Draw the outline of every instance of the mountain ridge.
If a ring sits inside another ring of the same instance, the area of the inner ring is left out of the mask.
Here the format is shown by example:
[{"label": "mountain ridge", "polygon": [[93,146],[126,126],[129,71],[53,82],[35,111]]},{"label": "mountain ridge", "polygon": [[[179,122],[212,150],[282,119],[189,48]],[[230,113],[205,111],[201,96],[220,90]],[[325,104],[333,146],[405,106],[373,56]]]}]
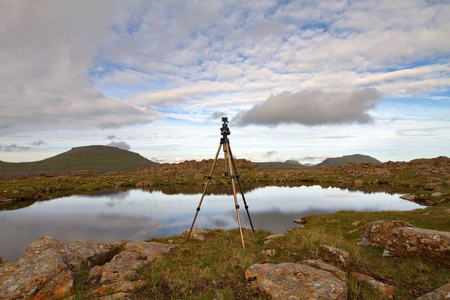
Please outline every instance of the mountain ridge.
[{"label": "mountain ridge", "polygon": [[276,170],[288,170],[311,169],[316,169],[324,166],[326,167],[347,165],[345,164],[350,163],[374,163],[378,164],[382,162],[377,159],[367,155],[357,154],[353,154],[351,155],[345,155],[341,157],[328,158],[321,162],[315,165],[304,165],[297,161],[293,160],[288,160],[284,162],[257,162],[262,168]]}]

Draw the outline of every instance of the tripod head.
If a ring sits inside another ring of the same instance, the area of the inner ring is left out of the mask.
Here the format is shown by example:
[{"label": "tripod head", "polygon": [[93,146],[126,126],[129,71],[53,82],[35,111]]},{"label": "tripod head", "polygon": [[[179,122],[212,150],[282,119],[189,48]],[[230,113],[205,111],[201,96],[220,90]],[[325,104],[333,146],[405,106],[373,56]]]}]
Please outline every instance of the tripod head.
[{"label": "tripod head", "polygon": [[220,129],[222,137],[221,140],[221,144],[228,143],[229,143],[227,136],[230,135],[230,131],[228,125],[228,118],[226,117],[222,117],[222,121],[223,123],[221,128]]},{"label": "tripod head", "polygon": [[226,117],[222,117],[223,125],[222,123],[221,133],[224,138],[229,135],[230,135],[230,131],[228,127],[228,118]]}]

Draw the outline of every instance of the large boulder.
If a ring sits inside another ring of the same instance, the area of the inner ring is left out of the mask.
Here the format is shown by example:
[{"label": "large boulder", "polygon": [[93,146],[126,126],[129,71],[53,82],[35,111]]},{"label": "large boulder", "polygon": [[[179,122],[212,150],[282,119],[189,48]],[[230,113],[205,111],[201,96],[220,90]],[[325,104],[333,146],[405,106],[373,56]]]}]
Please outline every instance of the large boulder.
[{"label": "large boulder", "polygon": [[421,296],[416,299],[418,300],[441,300],[450,299],[450,283],[449,283],[442,286],[435,290]]},{"label": "large boulder", "polygon": [[385,252],[391,255],[411,257],[413,258],[418,257],[422,259],[428,260],[450,267],[450,232],[431,230],[414,227],[410,224],[406,222],[396,221],[378,221],[366,224],[362,232],[360,245],[364,246],[381,247],[385,248]]},{"label": "large boulder", "polygon": [[279,264],[255,264],[249,267],[245,272],[245,277],[253,287],[268,293],[274,299],[347,299],[348,290],[346,282],[339,279],[331,273],[309,266],[303,264],[289,263],[283,263]]},{"label": "large boulder", "polygon": [[32,243],[27,249],[25,254],[21,259],[8,262],[0,266],[0,299],[4,300],[9,299],[43,299],[60,298],[71,295],[71,290],[73,283],[73,271],[84,265],[90,265],[107,259],[112,256],[115,250],[114,245],[105,243],[71,242],[65,242],[47,237],[42,237]]}]

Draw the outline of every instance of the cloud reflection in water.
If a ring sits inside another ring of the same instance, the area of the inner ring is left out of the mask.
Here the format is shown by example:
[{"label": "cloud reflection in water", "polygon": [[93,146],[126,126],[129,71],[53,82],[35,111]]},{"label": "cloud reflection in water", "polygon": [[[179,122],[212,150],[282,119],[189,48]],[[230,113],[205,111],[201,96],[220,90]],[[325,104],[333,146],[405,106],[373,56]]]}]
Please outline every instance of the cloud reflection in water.
[{"label": "cloud reflection in water", "polygon": [[[187,194],[165,194],[160,191],[129,190],[122,192],[113,192],[74,196],[61,198],[50,201],[37,202],[30,206],[22,209],[9,211],[0,211],[0,255],[5,261],[21,257],[29,243],[42,236],[49,236],[64,240],[77,240],[111,242],[122,239],[144,239],[157,236],[168,236],[181,233],[190,227],[201,195],[193,193]],[[398,195],[391,195],[383,193],[365,194],[361,192],[350,192],[336,188],[306,187],[276,187],[272,186],[249,191],[245,195],[253,222],[256,228],[269,230],[273,232],[283,232],[297,226],[291,221],[309,214],[330,213],[342,210],[376,211],[381,210],[409,210],[420,208],[420,205],[400,199]],[[213,228],[237,228],[237,224],[233,196],[220,192],[220,195],[212,194],[205,197],[195,225],[196,227]],[[238,200],[241,207],[240,212],[243,226],[250,227],[240,194]]]}]

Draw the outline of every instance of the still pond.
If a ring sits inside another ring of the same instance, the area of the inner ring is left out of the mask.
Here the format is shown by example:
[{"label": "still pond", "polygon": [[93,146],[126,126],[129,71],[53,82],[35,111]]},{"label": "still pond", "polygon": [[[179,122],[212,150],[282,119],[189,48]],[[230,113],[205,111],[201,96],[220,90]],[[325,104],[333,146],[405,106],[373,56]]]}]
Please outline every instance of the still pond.
[{"label": "still pond", "polygon": [[[190,227],[203,190],[199,189],[192,191],[158,191],[132,190],[71,196],[48,201],[36,202],[30,206],[15,210],[0,211],[0,256],[5,261],[20,258],[29,244],[41,236],[48,236],[64,240],[77,240],[107,242],[114,242],[121,239],[141,239],[179,234]],[[310,214],[329,213],[345,210],[368,211],[393,210],[412,210],[424,207],[415,203],[399,198],[400,194],[377,193],[367,193],[336,188],[323,188],[319,186],[280,187],[275,185],[245,190],[245,195],[254,227],[271,231],[275,233],[282,233],[297,226],[292,221]],[[238,227],[237,223],[233,196],[229,190],[214,190],[205,197],[194,227],[211,228],[217,227],[226,229]],[[238,193],[238,201],[241,208],[240,213],[243,226],[250,227],[241,197]]]}]

